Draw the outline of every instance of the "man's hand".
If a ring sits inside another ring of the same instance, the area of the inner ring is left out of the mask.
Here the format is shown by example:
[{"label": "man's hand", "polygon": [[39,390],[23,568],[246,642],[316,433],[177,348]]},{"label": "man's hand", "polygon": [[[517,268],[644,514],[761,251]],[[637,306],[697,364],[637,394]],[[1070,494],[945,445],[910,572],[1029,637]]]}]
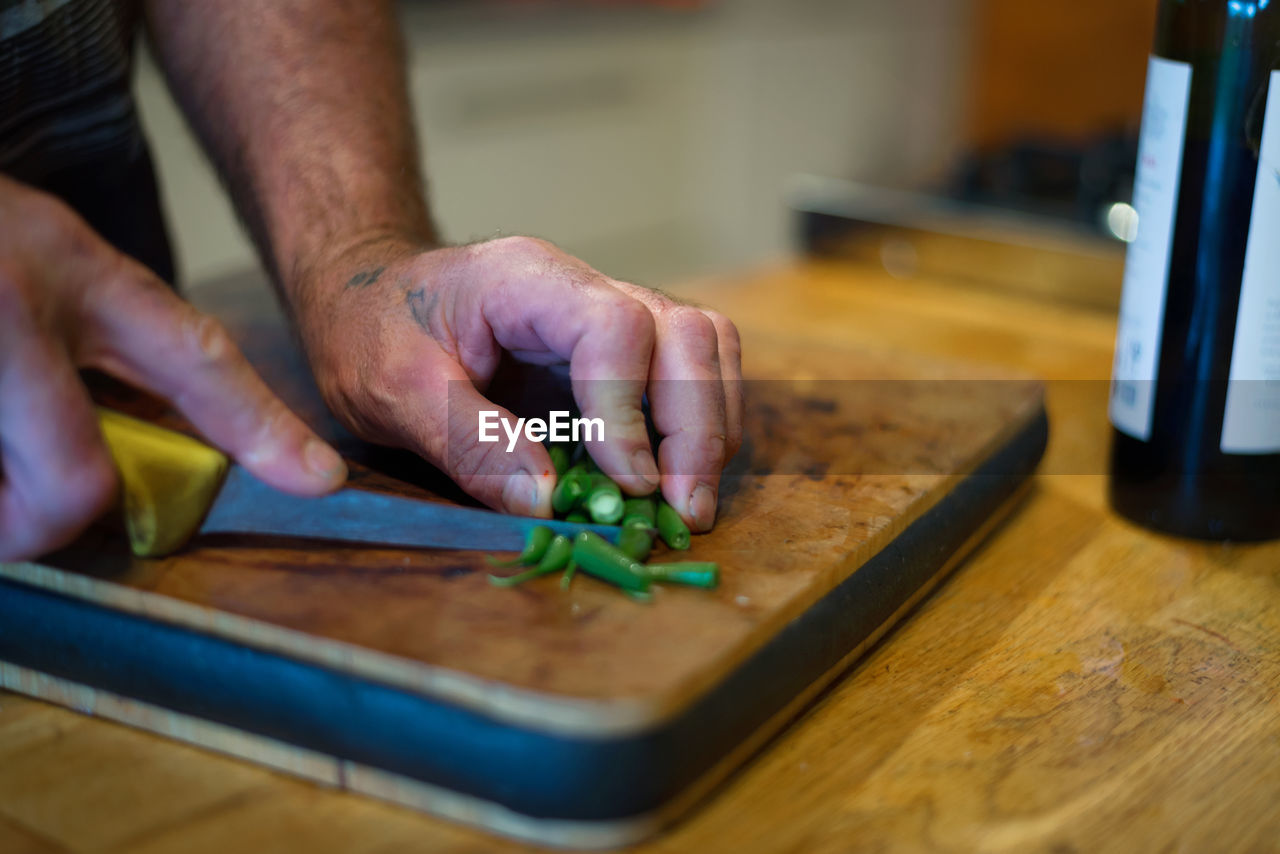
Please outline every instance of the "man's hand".
[{"label": "man's hand", "polygon": [[[554,479],[545,449],[524,439],[508,454],[505,443],[481,444],[477,438],[479,410],[501,410],[481,395],[504,351],[529,364],[568,364],[575,398],[585,417],[605,420],[605,443],[591,449],[597,462],[630,494],[648,494],[660,485],[662,494],[695,530],[708,530],[714,522],[720,470],[742,442],[742,409],[739,341],[733,324],[717,313],[673,301],[657,292],[609,279],[544,241],[515,237],[461,247],[425,251],[397,239],[365,241],[309,265],[308,281],[293,284],[295,316],[321,389],[334,412],[362,438],[414,450],[452,476],[468,492],[489,505],[514,513],[548,516]],[[662,436],[656,465],[640,407],[647,392],[655,428]]]},{"label": "man's hand", "polygon": [[606,418],[606,445],[597,461],[631,493],[651,492],[657,472],[640,417],[640,395],[648,393],[656,428],[665,437],[658,448],[662,493],[694,529],[706,530],[714,520],[719,471],[741,440],[741,408],[737,333],[727,319],[605,277],[543,242],[517,238],[441,250],[424,197],[405,79],[404,57],[391,0],[221,0],[217,3],[148,0],[143,5],[155,48],[175,93],[232,190],[234,199],[299,326],[314,372],[330,406],[359,436],[412,449],[453,475],[470,494],[513,513],[549,513],[550,463],[542,449],[529,442],[507,455],[503,445],[477,443],[475,410],[490,407],[480,394],[504,350],[530,363],[567,363],[584,415]]},{"label": "man's hand", "polygon": [[116,472],[102,439],[89,395],[77,376],[77,367],[97,368],[169,400],[210,439],[265,482],[295,493],[318,494],[334,489],[346,476],[341,459],[309,430],[265,386],[216,321],[190,307],[145,268],[111,248],[61,201],[0,176],[0,560],[31,557],[64,545],[117,498]]}]

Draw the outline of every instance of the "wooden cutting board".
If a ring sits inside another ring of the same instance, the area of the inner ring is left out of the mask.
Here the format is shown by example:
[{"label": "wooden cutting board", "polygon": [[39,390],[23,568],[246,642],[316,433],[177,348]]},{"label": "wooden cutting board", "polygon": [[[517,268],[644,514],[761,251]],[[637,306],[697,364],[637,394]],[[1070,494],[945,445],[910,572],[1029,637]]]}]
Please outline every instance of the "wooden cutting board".
[{"label": "wooden cutting board", "polygon": [[[747,387],[746,445],[725,476],[716,531],[695,539],[690,558],[720,562],[723,580],[717,591],[662,588],[650,604],[636,603],[591,578],[578,578],[568,592],[549,577],[512,590],[492,587],[480,553],[337,547],[323,543],[227,537],[204,538],[167,560],[134,560],[117,532],[95,528],[69,549],[36,562],[0,564],[0,685],[308,777],[530,840],[570,847],[616,846],[649,835],[704,795],[919,600],[1012,505],[1043,452],[1048,429],[1037,382],[981,379],[954,366],[748,340],[756,365]],[[449,501],[466,500],[436,472],[407,455],[368,447],[348,438],[327,418],[268,291],[256,277],[240,277],[200,291],[205,307],[221,315],[274,388],[352,458],[354,485]],[[163,421],[172,419],[148,400],[114,394],[111,403]]]}]

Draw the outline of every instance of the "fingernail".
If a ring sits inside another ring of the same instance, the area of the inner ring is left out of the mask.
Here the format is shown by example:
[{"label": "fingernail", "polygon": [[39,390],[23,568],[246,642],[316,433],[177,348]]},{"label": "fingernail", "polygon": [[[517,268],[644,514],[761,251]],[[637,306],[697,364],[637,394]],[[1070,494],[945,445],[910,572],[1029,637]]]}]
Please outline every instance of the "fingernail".
[{"label": "fingernail", "polygon": [[711,487],[700,482],[691,493],[689,505],[689,511],[698,529],[702,531],[709,530],[714,523],[716,510],[716,493]]},{"label": "fingernail", "polygon": [[508,512],[519,515],[529,515],[537,508],[539,496],[539,484],[537,479],[526,471],[509,477],[503,491],[503,506]]},{"label": "fingernail", "polygon": [[656,488],[660,481],[658,468],[651,452],[646,449],[639,449],[633,453],[631,458],[633,473],[638,476],[651,488]]},{"label": "fingernail", "polygon": [[345,465],[342,459],[333,449],[323,442],[317,439],[310,439],[304,449],[304,460],[307,467],[312,473],[326,480],[333,480],[339,478],[345,470]]}]

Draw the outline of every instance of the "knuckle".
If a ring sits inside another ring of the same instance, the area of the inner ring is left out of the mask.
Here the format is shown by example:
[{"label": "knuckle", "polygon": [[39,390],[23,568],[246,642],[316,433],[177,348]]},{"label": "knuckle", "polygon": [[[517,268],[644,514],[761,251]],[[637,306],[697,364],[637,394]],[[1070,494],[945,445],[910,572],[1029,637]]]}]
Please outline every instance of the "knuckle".
[{"label": "knuckle", "polygon": [[362,394],[381,409],[393,409],[421,384],[422,367],[411,358],[396,358],[386,354],[381,357],[376,357],[372,364],[366,365],[362,372],[345,374],[344,386],[351,394]]},{"label": "knuckle", "polygon": [[184,331],[189,352],[193,354],[196,366],[207,369],[214,369],[225,367],[235,358],[236,350],[234,342],[223,324],[212,316],[193,311],[186,316],[184,323]]},{"label": "knuckle", "polygon": [[692,340],[709,343],[714,350],[717,339],[717,330],[713,321],[707,314],[696,308],[684,305],[677,305],[670,309],[667,314],[670,327],[675,334]]},{"label": "knuckle", "polygon": [[739,337],[738,329],[732,320],[720,312],[713,309],[704,309],[703,312],[712,322],[716,328],[719,336],[737,341]]},{"label": "knuckle", "polygon": [[610,334],[623,335],[630,339],[641,338],[652,338],[656,329],[655,319],[649,308],[639,301],[618,292],[615,297],[602,302],[599,311],[598,326]]},{"label": "knuckle", "polygon": [[487,244],[494,249],[521,255],[545,255],[555,251],[554,245],[547,241],[539,238],[523,235],[504,236],[491,241]]},{"label": "knuckle", "polygon": [[635,406],[628,406],[612,414],[609,420],[609,426],[615,433],[624,437],[632,437],[639,439],[648,440],[646,416],[640,408]]},{"label": "knuckle", "polygon": [[344,410],[358,407],[359,398],[364,387],[358,366],[350,361],[332,365],[327,365],[314,371],[317,385],[330,409],[337,408]]}]

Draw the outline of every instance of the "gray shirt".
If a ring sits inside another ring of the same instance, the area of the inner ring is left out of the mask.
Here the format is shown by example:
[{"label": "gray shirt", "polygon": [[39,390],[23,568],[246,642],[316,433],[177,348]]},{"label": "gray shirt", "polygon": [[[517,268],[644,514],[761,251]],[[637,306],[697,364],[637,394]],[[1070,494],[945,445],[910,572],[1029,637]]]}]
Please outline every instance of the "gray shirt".
[{"label": "gray shirt", "polygon": [[136,158],[144,142],[130,89],[133,37],[140,11],[136,0],[0,0],[0,171],[24,181],[39,183],[56,172],[102,162],[119,162]]}]

